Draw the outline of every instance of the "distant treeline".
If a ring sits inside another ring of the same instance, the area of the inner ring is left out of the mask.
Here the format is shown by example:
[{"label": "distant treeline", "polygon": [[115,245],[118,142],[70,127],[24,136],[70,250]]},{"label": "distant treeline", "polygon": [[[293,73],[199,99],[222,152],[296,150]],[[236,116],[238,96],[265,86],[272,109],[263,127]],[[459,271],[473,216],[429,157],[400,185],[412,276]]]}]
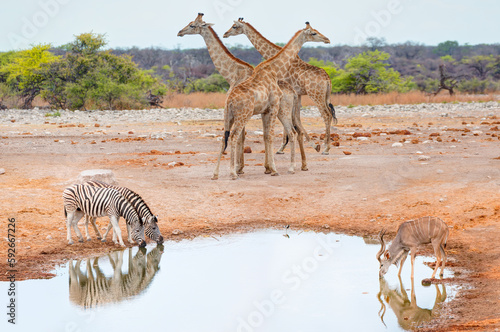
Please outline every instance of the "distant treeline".
[{"label": "distant treeline", "polygon": [[[384,39],[372,37],[362,46],[303,47],[299,54],[302,59],[317,65],[321,63],[326,67],[330,67],[338,75],[354,57],[364,53],[379,51],[387,54],[386,59],[381,61],[400,74],[402,78],[411,78],[412,88],[428,92],[437,91],[440,77],[439,66],[444,64],[449,77],[456,78],[459,82],[458,91],[473,93],[481,93],[500,90],[500,44],[459,45],[457,41],[447,41],[434,46],[428,46],[410,41],[398,44],[387,44]],[[117,55],[130,55],[140,68],[154,70],[155,74],[161,77],[171,88],[180,92],[201,91],[212,91],[217,90],[216,84],[224,81],[220,77],[214,76],[217,72],[206,49],[167,50],[159,48],[142,48],[133,47],[125,49],[113,49],[112,52]],[[264,60],[254,47],[237,46],[229,48],[235,56],[255,66]],[[356,93],[356,91],[334,91],[340,93]],[[207,79],[212,75],[211,80]]]},{"label": "distant treeline", "polygon": [[[165,50],[160,48],[148,48],[106,49],[107,44],[103,34],[85,33],[75,37],[72,43],[59,47],[48,45],[36,45],[26,50],[0,53],[0,108],[11,107],[31,108],[35,98],[40,98],[54,109],[118,109],[160,106],[162,97],[169,93],[212,92],[228,91],[229,85],[216,70],[206,48]],[[432,93],[440,88],[453,87],[451,91],[479,94],[500,90],[500,44],[462,45],[455,41],[447,41],[435,46],[427,46],[413,42],[398,44],[386,44],[384,39],[369,38],[364,46],[304,47],[299,54],[302,59],[326,70],[332,81],[332,92],[339,94],[360,94],[398,92],[417,90]],[[260,63],[264,58],[253,48],[240,46],[229,48],[235,56],[253,65]]]}]

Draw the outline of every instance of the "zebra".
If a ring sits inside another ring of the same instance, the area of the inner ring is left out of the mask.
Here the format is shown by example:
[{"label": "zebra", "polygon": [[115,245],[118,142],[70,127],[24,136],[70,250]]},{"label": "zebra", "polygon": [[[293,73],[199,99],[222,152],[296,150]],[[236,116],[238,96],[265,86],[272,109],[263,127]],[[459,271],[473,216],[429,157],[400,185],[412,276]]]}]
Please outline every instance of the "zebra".
[{"label": "zebra", "polygon": [[[125,187],[116,186],[95,180],[91,180],[82,184],[89,186],[114,189],[118,191],[130,202],[137,212],[142,221],[145,226],[145,235],[159,244],[163,243],[163,238],[157,224],[157,216],[154,216],[147,204],[140,195]],[[85,227],[87,239],[91,240],[88,231],[89,218],[98,238],[100,240],[101,235],[95,223],[96,217],[90,218],[86,215]],[[103,241],[105,241],[106,237],[112,226],[111,222],[103,236]],[[129,236],[129,242],[133,243],[130,234],[129,226],[127,223],[127,228]],[[116,236],[113,232],[113,242]]]},{"label": "zebra", "polygon": [[[146,248],[139,248],[134,257],[132,248],[128,248],[128,260],[126,256],[127,250],[123,251],[115,251],[108,254],[109,261],[113,270],[112,275],[106,276],[102,270],[100,265],[99,258],[90,259],[86,259],[86,271],[82,271],[80,267],[82,260],[77,260],[75,265],[71,260],[69,266],[69,298],[71,302],[84,308],[95,308],[110,303],[116,303],[128,300],[143,293],[151,284],[153,280],[160,268],[159,266],[164,249],[163,245],[159,245],[146,254]],[[128,261],[128,268],[126,272],[122,272],[122,266],[124,261]]]},{"label": "zebra", "polygon": [[131,228],[131,238],[135,241],[143,248],[146,244],[144,233],[144,226],[139,217],[136,211],[126,198],[121,195],[117,190],[109,188],[101,188],[76,184],[65,189],[63,193],[64,211],[66,219],[67,231],[67,239],[69,244],[73,244],[71,236],[71,228],[72,226],[79,239],[79,243],[84,241],[81,233],[78,228],[77,223],[85,214],[91,217],[101,217],[106,215],[110,217],[110,221],[114,228],[121,246],[125,246],[123,242],[118,222],[119,217],[123,216],[128,224]]}]

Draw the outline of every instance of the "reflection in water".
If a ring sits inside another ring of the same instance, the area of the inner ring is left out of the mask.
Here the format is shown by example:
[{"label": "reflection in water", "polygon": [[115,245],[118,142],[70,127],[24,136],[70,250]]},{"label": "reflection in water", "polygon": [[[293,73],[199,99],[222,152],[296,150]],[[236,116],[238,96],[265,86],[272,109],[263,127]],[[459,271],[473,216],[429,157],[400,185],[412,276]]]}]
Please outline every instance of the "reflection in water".
[{"label": "reflection in water", "polygon": [[384,315],[386,311],[386,302],[396,315],[399,325],[406,330],[411,329],[416,324],[429,321],[432,319],[434,311],[437,305],[445,301],[447,296],[444,284],[442,284],[442,293],[437,284],[434,284],[436,291],[436,298],[432,309],[419,308],[416,301],[414,282],[411,278],[411,302],[402,283],[401,277],[399,277],[400,290],[396,289],[391,289],[385,279],[386,278],[380,278],[380,291],[377,296],[382,306],[379,312],[379,316],[384,324]]},{"label": "reflection in water", "polygon": [[86,259],[86,268],[85,272],[81,272],[80,265],[83,260],[77,260],[74,266],[72,260],[69,265],[69,297],[71,302],[85,308],[91,308],[108,303],[119,302],[138,295],[148,287],[159,269],[159,265],[163,251],[163,246],[159,245],[146,255],[146,248],[140,248],[134,257],[132,257],[132,248],[128,249],[129,256],[128,263],[128,273],[122,273],[123,256],[126,250],[112,252],[107,255],[113,270],[113,275],[108,277],[104,274],[99,266],[99,258],[95,258],[91,264],[92,259]]}]

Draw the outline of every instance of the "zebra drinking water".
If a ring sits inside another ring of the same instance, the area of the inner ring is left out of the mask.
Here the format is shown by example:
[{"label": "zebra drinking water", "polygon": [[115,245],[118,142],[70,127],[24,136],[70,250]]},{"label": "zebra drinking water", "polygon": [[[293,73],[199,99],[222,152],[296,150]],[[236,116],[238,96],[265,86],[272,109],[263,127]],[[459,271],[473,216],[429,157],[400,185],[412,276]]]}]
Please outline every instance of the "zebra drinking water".
[{"label": "zebra drinking water", "polygon": [[[91,180],[82,184],[89,186],[114,189],[118,191],[130,202],[137,212],[145,227],[145,235],[159,244],[163,243],[163,238],[157,224],[157,217],[153,215],[153,214],[148,206],[141,196],[133,191],[125,187],[116,186],[95,180]],[[96,226],[95,222],[96,218],[94,216],[91,221],[93,227],[96,232],[98,239],[102,236]],[[86,217],[85,227],[87,239],[90,240],[90,237],[88,231],[89,216]],[[111,222],[103,237],[105,239],[112,226]],[[127,229],[129,232],[129,242],[132,242],[128,224],[127,225]],[[115,240],[115,234],[113,234],[113,240]]]},{"label": "zebra drinking water", "polygon": [[64,209],[66,218],[67,232],[67,239],[69,244],[73,244],[71,236],[71,228],[72,226],[80,241],[83,242],[83,238],[77,224],[80,219],[85,215],[92,217],[110,216],[110,221],[116,233],[117,233],[119,242],[121,246],[125,246],[123,242],[118,222],[120,216],[124,217],[128,226],[131,228],[131,238],[135,241],[143,248],[146,244],[144,233],[144,226],[134,208],[129,202],[121,193],[114,189],[108,188],[101,188],[76,184],[67,188],[63,191]]}]

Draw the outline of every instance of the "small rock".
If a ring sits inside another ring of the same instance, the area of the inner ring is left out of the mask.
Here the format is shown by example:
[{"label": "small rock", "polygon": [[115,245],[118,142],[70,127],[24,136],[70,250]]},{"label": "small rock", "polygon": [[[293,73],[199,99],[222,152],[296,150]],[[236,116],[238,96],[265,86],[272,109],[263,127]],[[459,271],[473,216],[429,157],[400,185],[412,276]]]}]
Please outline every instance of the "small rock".
[{"label": "small rock", "polygon": [[0,175],[5,174],[5,169],[1,168],[0,169]]},{"label": "small rock", "polygon": [[414,153],[421,155],[424,153],[421,151],[417,151]]},{"label": "small rock", "polygon": [[397,143],[393,143],[392,146],[393,147],[401,147],[404,145],[402,143],[396,142]]},{"label": "small rock", "polygon": [[244,153],[252,153],[252,150],[250,146],[246,146],[244,149]]},{"label": "small rock", "polygon": [[346,155],[350,155],[353,154],[349,151],[344,151],[342,152]]},{"label": "small rock", "polygon": [[176,229],[172,231],[172,235],[178,235],[183,234],[183,231],[179,230],[180,229]]},{"label": "small rock", "polygon": [[205,133],[207,134],[203,134],[202,137],[209,137],[213,138],[216,137],[216,134],[212,133]]},{"label": "small rock", "polygon": [[431,158],[430,156],[422,155],[418,157],[418,160],[421,161],[427,161],[431,159]]},{"label": "small rock", "polygon": [[261,135],[262,137],[263,133],[262,131],[254,131],[254,134],[257,135]]},{"label": "small rock", "polygon": [[439,169],[435,172],[438,174],[442,174],[445,172],[443,170]]},{"label": "small rock", "polygon": [[322,228],[328,229],[331,227],[327,224],[326,224],[322,226],[324,227]]},{"label": "small rock", "polygon": [[51,234],[50,236],[49,234],[46,238],[47,240],[51,240],[52,238]]}]

